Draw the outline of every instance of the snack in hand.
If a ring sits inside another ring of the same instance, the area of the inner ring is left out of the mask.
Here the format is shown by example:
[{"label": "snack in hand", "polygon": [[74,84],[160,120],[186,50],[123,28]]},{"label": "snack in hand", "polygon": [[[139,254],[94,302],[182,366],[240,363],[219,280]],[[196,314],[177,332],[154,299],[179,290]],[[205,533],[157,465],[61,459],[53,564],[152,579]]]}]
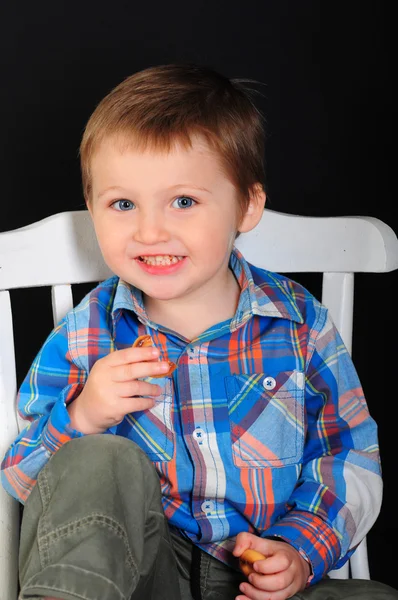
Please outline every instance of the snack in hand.
[{"label": "snack in hand", "polygon": [[[137,338],[134,342],[133,347],[146,347],[153,346],[151,336],[149,335],[142,335]],[[174,371],[177,367],[177,365],[171,361],[167,360],[169,364],[169,370],[165,373],[157,374],[151,376],[154,378],[169,377]]]},{"label": "snack in hand", "polygon": [[255,572],[253,568],[253,563],[258,560],[262,560],[266,558],[263,554],[251,549],[246,549],[242,554],[239,559],[239,564],[241,569],[246,576],[250,575],[250,573]]}]

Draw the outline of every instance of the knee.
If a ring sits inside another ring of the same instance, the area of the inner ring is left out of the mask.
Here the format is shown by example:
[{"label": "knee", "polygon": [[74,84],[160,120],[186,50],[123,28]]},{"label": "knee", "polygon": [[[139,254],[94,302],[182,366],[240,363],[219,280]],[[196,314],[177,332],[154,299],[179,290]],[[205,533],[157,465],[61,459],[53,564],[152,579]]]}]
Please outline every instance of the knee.
[{"label": "knee", "polygon": [[106,434],[88,434],[78,438],[75,438],[69,441],[60,448],[57,453],[65,453],[72,454],[76,453],[81,456],[83,454],[103,455],[104,452],[110,453],[127,452],[133,451],[142,452],[142,450],[132,441],[127,438],[118,435]]},{"label": "knee", "polygon": [[93,434],[70,440],[59,449],[52,457],[48,464],[48,468],[55,469],[58,473],[75,469],[80,473],[86,472],[88,476],[98,476],[101,472],[116,473],[126,472],[130,478],[133,473],[142,472],[149,478],[154,477],[158,478],[153,464],[141,448],[134,442],[121,436],[104,434]]}]

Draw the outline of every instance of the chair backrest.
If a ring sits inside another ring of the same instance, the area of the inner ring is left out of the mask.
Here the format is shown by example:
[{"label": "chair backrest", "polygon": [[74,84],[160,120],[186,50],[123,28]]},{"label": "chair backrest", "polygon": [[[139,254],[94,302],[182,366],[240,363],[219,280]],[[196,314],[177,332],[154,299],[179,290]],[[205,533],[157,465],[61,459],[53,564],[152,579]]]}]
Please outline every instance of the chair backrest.
[{"label": "chair backrest", "polygon": [[[317,272],[323,274],[322,301],[329,309],[347,347],[351,352],[352,341],[354,274],[358,272],[379,273],[398,269],[398,242],[396,234],[388,225],[378,219],[370,217],[307,217],[284,214],[266,209],[259,225],[251,232],[240,236],[236,244],[248,261],[258,266],[280,273],[304,273]],[[108,277],[111,273],[103,261],[88,212],[83,210],[56,214],[26,227],[0,234],[0,455],[2,456],[25,423],[19,420],[16,410],[17,385],[12,316],[9,290],[19,288],[51,286],[54,325],[73,307],[72,285],[80,283],[96,283]],[[0,487],[0,600],[17,600],[17,563],[19,528],[19,504]],[[370,578],[365,539],[354,554],[350,562],[352,577]],[[348,564],[332,575],[339,578],[348,577]]]}]

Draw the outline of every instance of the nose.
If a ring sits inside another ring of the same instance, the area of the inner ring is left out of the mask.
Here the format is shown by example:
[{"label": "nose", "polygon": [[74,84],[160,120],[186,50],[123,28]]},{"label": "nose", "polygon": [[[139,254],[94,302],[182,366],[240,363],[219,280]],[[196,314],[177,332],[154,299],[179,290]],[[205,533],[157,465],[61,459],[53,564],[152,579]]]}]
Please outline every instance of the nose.
[{"label": "nose", "polygon": [[136,222],[137,226],[133,236],[135,241],[144,245],[154,245],[159,243],[168,241],[170,237],[167,228],[165,217],[162,211],[153,209],[141,209]]}]

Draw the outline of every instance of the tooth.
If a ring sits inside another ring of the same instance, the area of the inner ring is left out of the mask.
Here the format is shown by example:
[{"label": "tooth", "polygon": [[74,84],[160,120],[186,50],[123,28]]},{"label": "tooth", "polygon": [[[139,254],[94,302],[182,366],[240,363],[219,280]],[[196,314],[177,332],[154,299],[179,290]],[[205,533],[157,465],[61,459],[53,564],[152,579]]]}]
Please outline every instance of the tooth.
[{"label": "tooth", "polygon": [[165,255],[147,256],[143,255],[138,258],[144,262],[151,265],[158,265],[167,266],[172,264],[176,264],[178,261],[183,259],[183,256],[169,255]]}]

